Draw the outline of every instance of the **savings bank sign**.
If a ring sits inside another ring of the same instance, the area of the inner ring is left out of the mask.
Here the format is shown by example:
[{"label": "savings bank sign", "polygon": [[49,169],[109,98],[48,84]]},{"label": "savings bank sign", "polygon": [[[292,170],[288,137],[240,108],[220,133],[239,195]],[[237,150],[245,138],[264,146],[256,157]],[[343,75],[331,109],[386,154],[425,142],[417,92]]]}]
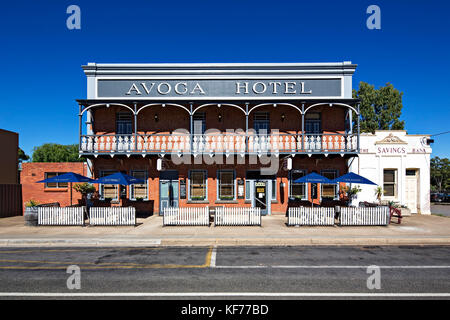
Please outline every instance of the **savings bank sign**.
[{"label": "savings bank sign", "polygon": [[342,97],[342,81],[340,78],[332,79],[271,79],[245,80],[217,79],[181,80],[123,79],[97,79],[97,98],[133,98],[168,99],[173,98],[177,99],[214,98],[229,98],[233,99],[248,98],[268,98],[272,97],[281,98],[312,97]]}]

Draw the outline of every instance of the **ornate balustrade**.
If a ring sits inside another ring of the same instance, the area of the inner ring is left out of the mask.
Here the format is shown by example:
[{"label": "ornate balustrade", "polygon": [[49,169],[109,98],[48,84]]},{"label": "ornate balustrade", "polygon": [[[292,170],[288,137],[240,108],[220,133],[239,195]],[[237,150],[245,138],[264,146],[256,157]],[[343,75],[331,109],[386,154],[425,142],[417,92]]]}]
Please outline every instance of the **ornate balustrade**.
[{"label": "ornate balustrade", "polygon": [[354,153],[358,151],[358,140],[356,134],[276,134],[258,135],[249,133],[197,134],[188,134],[172,133],[174,134],[124,135],[114,135],[110,134],[98,135],[82,135],[80,139],[80,154],[133,154],[172,153],[201,154],[205,153],[242,154],[283,153],[303,153],[307,154],[316,153]]}]

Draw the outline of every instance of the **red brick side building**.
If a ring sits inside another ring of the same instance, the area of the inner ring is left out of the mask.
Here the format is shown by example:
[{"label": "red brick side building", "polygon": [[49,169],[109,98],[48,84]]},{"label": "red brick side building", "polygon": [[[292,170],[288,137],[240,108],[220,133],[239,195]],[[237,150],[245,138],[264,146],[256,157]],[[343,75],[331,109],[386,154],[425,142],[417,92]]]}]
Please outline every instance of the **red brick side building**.
[{"label": "red brick side building", "polygon": [[36,183],[36,182],[62,173],[71,172],[77,173],[83,175],[87,175],[87,167],[86,163],[78,162],[43,163],[38,162],[31,162],[27,163],[23,163],[20,178],[21,178],[23,199],[23,207],[25,211],[25,203],[31,200],[37,201],[41,204],[59,202],[61,206],[70,206],[71,194],[72,192],[72,203],[76,205],[81,198],[81,194],[69,188],[69,184],[56,184]]}]

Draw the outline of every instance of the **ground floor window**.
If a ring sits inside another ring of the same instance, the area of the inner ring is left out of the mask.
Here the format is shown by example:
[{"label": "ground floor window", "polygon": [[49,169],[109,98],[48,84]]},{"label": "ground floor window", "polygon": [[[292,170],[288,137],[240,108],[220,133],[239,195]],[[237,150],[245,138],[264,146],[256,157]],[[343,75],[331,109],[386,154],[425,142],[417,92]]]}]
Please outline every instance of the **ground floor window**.
[{"label": "ground floor window", "polygon": [[[322,199],[325,198],[338,199],[338,188],[337,184],[321,184],[321,195]],[[338,177],[338,173],[337,170],[323,170],[322,169],[321,174],[322,175],[330,180],[334,180]]]},{"label": "ground floor window", "polygon": [[[56,183],[45,183],[45,188],[66,188],[68,187],[68,183],[67,182],[63,183],[62,182],[58,182]],[[65,172],[46,172],[45,175],[45,179],[51,178],[67,173]]]},{"label": "ground floor window", "polygon": [[289,197],[298,200],[306,200],[307,198],[307,192],[306,184],[304,183],[295,183],[294,181],[299,178],[303,177],[306,173],[306,170],[291,170],[290,175],[289,193]]},{"label": "ground floor window", "polygon": [[218,200],[224,200],[222,201],[231,200],[235,200],[235,175],[234,171],[228,170],[220,170],[217,175],[218,181]]},{"label": "ground floor window", "polygon": [[[99,190],[101,199],[105,199],[118,200],[118,185],[110,184],[100,184],[99,186]],[[102,177],[110,175],[116,173],[116,171],[101,171],[100,173],[100,177]]]},{"label": "ground floor window", "polygon": [[136,171],[131,171],[131,176],[146,181],[146,183],[144,184],[134,184],[130,186],[130,195],[132,200],[142,199],[144,200],[148,200],[148,182],[147,180],[148,176],[147,171],[141,170],[134,170]]},{"label": "ground floor window", "polygon": [[197,201],[206,200],[207,198],[207,172],[203,170],[191,170],[189,173],[189,182],[190,186],[189,191],[189,200]]},{"label": "ground floor window", "polygon": [[383,182],[384,196],[391,197],[395,197],[397,193],[397,170],[391,169],[384,169],[383,174]]}]

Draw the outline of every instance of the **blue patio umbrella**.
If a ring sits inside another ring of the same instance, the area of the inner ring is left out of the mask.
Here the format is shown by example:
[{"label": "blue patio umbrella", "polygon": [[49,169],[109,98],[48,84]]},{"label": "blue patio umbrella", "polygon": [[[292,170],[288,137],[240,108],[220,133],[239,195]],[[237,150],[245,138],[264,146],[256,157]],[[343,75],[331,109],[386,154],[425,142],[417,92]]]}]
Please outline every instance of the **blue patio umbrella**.
[{"label": "blue patio umbrella", "polygon": [[42,180],[36,182],[39,183],[70,183],[70,203],[72,206],[72,182],[85,182],[92,183],[95,181],[92,179],[73,172],[68,172],[66,173]]},{"label": "blue patio umbrella", "polygon": [[346,174],[333,180],[332,179],[332,183],[337,183],[341,182],[343,183],[347,183],[364,184],[375,185],[377,184],[364,177],[359,175],[352,172],[350,172]]},{"label": "blue patio umbrella", "polygon": [[136,178],[120,172],[118,172],[111,175],[99,178],[99,179],[93,181],[93,183],[106,184],[131,185],[134,184],[145,184],[145,181],[141,179]]},{"label": "blue patio umbrella", "polygon": [[295,183],[325,183],[329,184],[333,182],[332,181],[325,177],[314,172],[308,174],[293,181]]},{"label": "blue patio umbrella", "polygon": [[90,178],[81,175],[73,172],[68,172],[66,173],[42,180],[36,182],[39,183],[62,183],[81,182],[87,182],[92,183],[94,180]]},{"label": "blue patio umbrella", "polygon": [[[329,179],[325,177],[314,172],[308,174],[293,181],[295,183],[323,183],[328,184],[333,183]],[[311,206],[313,206],[313,201],[311,201]]]}]

